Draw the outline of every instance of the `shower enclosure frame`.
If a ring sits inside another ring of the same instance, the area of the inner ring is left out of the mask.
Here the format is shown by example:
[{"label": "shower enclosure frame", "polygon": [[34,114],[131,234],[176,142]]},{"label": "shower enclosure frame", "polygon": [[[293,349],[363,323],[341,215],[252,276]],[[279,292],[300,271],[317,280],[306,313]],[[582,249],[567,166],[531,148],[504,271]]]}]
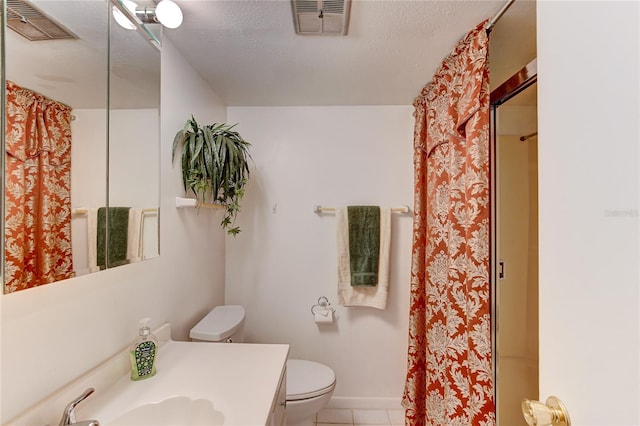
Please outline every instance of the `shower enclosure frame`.
[{"label": "shower enclosure frame", "polygon": [[491,324],[494,396],[493,394],[496,413],[496,425],[500,425],[498,415],[498,379],[497,365],[498,359],[497,346],[499,310],[497,304],[497,284],[499,280],[499,265],[497,241],[497,226],[498,222],[497,207],[497,119],[498,107],[517,95],[537,82],[537,59],[534,59],[526,65],[490,93],[490,175],[491,225],[490,243],[491,251],[490,265],[491,277]]}]

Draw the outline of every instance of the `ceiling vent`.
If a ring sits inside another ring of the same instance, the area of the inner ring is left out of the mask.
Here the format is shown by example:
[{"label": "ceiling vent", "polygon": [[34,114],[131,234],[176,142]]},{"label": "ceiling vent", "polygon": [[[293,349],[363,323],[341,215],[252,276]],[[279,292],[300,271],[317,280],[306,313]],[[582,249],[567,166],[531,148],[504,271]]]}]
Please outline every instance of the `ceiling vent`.
[{"label": "ceiling vent", "polygon": [[6,0],[6,10],[7,26],[19,34],[31,41],[69,39],[76,39],[77,37],[69,31],[45,15],[27,2],[20,0]]},{"label": "ceiling vent", "polygon": [[349,16],[351,0],[292,0],[292,7],[296,34],[315,35],[346,35],[348,30]]}]

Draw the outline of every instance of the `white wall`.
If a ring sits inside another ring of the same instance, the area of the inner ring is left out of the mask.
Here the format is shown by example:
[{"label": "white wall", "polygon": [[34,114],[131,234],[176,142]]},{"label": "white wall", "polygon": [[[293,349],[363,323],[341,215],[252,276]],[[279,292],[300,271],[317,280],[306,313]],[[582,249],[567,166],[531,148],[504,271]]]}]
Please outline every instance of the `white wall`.
[{"label": "white wall", "polygon": [[[392,229],[390,292],[387,310],[382,311],[371,308],[345,308],[336,304],[336,220],[333,214],[314,214],[314,204],[330,206],[369,204],[388,206],[413,205],[413,108],[409,106],[365,107],[277,107],[251,108],[231,107],[227,109],[229,123],[238,123],[238,131],[252,144],[251,154],[255,162],[238,222],[242,229],[238,237],[226,237],[226,304],[243,304],[247,312],[246,337],[249,341],[291,343],[290,357],[314,360],[332,366],[337,376],[336,397],[401,399],[406,369],[412,214],[392,214]],[[319,328],[314,322],[310,309],[320,296],[326,296],[337,310],[337,320],[333,326]]]},{"label": "white wall", "polygon": [[2,296],[2,363],[1,367],[2,421],[8,420],[42,398],[129,344],[137,336],[138,319],[146,315],[152,318],[152,328],[168,321],[173,324],[174,339],[186,339],[189,330],[205,312],[224,301],[224,237],[218,226],[220,212],[176,211],[174,197],[184,195],[179,169],[171,165],[171,148],[173,137],[192,113],[203,121],[225,121],[225,106],[168,41],[162,51],[162,69],[161,226],[161,257],[41,287]]},{"label": "white wall", "polygon": [[540,395],[543,399],[554,393],[566,403],[574,425],[640,425],[639,403],[640,399],[639,236],[638,216],[639,198],[639,93],[640,65],[639,2],[570,2],[538,1],[538,36],[540,251]]}]

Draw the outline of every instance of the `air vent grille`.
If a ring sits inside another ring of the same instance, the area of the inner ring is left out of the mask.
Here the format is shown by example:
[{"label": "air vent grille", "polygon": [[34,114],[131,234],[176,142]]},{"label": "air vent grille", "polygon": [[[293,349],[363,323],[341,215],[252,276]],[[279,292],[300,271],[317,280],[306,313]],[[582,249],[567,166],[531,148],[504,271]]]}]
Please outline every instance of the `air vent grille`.
[{"label": "air vent grille", "polygon": [[291,0],[294,19],[295,32],[299,34],[324,35],[346,35],[348,30],[349,15],[351,0]]},{"label": "air vent grille", "polygon": [[315,0],[298,0],[294,3],[296,3],[296,9],[298,13],[315,13],[317,12],[318,2]]},{"label": "air vent grille", "polygon": [[20,0],[6,0],[6,14],[8,27],[24,37],[31,41],[70,39],[78,38],[59,24],[55,22],[27,2]]},{"label": "air vent grille", "polygon": [[324,13],[337,14],[344,14],[344,0],[324,0],[322,3],[322,9]]}]

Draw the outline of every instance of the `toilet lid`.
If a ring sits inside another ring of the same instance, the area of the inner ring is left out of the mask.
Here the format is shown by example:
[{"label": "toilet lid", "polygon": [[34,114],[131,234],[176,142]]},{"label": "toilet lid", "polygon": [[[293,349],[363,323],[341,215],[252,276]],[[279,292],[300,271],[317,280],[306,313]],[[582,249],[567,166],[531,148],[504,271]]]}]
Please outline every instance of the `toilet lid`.
[{"label": "toilet lid", "polygon": [[243,323],[245,314],[243,307],[238,305],[224,305],[216,307],[211,311],[195,326],[190,331],[190,338],[205,341],[220,342],[232,335],[238,330]]},{"label": "toilet lid", "polygon": [[336,381],[334,372],[330,367],[316,362],[305,360],[289,359],[287,362],[287,367],[286,386],[287,400],[290,401],[306,399],[322,395],[332,390],[335,386]]}]

